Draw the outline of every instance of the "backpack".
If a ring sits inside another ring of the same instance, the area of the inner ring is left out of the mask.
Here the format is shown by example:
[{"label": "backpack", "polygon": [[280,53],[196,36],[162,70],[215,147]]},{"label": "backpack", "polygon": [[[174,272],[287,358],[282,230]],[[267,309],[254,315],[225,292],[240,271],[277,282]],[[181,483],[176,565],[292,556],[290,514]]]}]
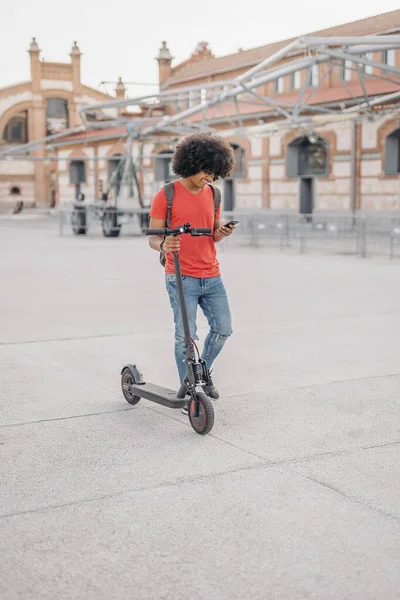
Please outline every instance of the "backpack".
[{"label": "backpack", "polygon": [[[165,195],[166,195],[168,211],[167,212],[167,219],[166,224],[168,228],[170,227],[172,208],[174,197],[174,182],[168,182],[164,187]],[[212,188],[214,200],[214,218],[216,218],[217,211],[221,203],[221,191],[215,186],[211,184],[207,184]],[[160,249],[160,254],[159,259],[162,266],[165,266],[166,260],[166,253]]]}]

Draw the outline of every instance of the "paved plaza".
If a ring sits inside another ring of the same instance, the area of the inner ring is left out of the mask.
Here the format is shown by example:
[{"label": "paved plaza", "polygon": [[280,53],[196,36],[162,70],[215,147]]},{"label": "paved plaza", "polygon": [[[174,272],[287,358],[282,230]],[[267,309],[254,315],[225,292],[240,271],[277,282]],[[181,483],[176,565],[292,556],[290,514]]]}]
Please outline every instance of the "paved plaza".
[{"label": "paved plaza", "polygon": [[[133,408],[124,401],[120,387],[121,366],[137,362],[146,380],[176,388],[172,317],[159,260],[143,237],[59,237],[57,219],[25,213],[0,216],[0,600],[262,600],[395,600],[400,598],[400,261],[388,259],[244,248],[231,244],[218,254],[233,313],[234,333],[216,364],[215,380],[222,397],[215,403],[216,421],[210,436],[195,435],[185,415],[143,400]],[[202,341],[207,330],[202,317],[199,332]]]}]

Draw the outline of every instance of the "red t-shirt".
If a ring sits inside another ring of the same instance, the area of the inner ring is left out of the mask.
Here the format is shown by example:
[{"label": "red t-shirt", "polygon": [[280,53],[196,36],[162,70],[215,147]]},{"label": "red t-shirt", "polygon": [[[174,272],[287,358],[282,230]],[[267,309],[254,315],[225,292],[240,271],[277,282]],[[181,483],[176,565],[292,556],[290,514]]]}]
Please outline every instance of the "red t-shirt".
[{"label": "red t-shirt", "polygon": [[[171,228],[178,227],[188,222],[195,228],[211,228],[212,233],[214,229],[215,218],[219,219],[221,212],[220,207],[218,207],[216,218],[214,212],[214,200],[212,188],[206,185],[199,194],[191,194],[178,180],[174,184],[175,194],[171,214]],[[193,277],[202,278],[215,277],[220,276],[219,263],[216,257],[216,251],[214,239],[208,236],[194,237],[187,234],[180,236],[180,257],[182,274]],[[163,187],[153,198],[150,214],[152,218],[162,219],[166,220],[168,211],[167,200]],[[170,274],[175,272],[172,253],[166,253],[166,273]]]}]

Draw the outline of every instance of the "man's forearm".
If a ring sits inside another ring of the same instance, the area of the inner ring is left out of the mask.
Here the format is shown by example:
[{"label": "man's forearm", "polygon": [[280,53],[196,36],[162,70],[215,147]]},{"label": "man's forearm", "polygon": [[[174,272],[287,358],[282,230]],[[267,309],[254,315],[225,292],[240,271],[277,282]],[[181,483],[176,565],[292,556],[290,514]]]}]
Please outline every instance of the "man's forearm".
[{"label": "man's forearm", "polygon": [[226,236],[217,230],[214,230],[213,236],[214,238],[215,243],[217,243],[219,242],[227,236]]},{"label": "man's forearm", "polygon": [[160,246],[163,240],[163,238],[162,237],[153,235],[149,237],[149,243],[150,247],[158,252],[160,251]]}]

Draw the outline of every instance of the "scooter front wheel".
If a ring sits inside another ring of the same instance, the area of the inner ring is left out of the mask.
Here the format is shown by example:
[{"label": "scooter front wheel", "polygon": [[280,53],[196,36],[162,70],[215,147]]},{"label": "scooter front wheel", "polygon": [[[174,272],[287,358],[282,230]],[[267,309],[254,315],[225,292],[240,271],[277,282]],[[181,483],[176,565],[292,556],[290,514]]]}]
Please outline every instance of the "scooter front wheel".
[{"label": "scooter front wheel", "polygon": [[204,393],[196,393],[196,401],[192,399],[190,402],[188,414],[191,425],[195,432],[201,435],[207,434],[212,430],[214,423],[214,409],[211,401]]}]

